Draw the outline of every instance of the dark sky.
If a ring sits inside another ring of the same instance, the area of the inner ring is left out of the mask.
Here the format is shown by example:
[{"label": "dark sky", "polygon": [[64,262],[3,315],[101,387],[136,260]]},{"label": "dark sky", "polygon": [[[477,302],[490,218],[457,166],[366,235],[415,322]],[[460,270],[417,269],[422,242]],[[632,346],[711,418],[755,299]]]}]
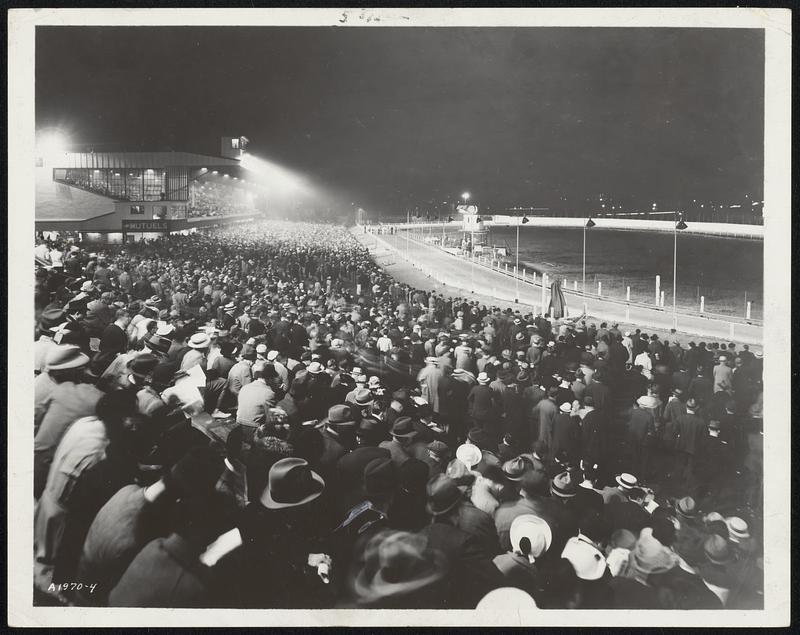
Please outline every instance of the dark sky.
[{"label": "dark sky", "polygon": [[431,200],[452,199],[468,189],[479,203],[497,209],[507,205],[553,205],[565,197],[568,205],[603,192],[630,202],[680,202],[689,199],[738,201],[747,193],[760,199],[763,179],[764,36],[761,30],[710,29],[494,28],[310,28],[38,27],[36,53],[36,127],[62,126],[74,141],[127,149],[172,149],[218,154],[220,135],[246,135],[253,153],[301,171],[320,182],[341,188],[367,209],[396,210]]}]

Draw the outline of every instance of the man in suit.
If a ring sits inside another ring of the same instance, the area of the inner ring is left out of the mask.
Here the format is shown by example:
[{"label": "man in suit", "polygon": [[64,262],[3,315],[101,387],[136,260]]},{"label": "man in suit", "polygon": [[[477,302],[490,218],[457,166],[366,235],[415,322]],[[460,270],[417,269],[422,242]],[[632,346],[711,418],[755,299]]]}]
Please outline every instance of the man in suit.
[{"label": "man in suit", "polygon": [[115,321],[104,329],[101,334],[99,350],[104,353],[123,353],[127,351],[128,345],[126,330],[132,318],[126,309],[118,309],[115,314]]},{"label": "man in suit", "polygon": [[686,402],[686,414],[679,416],[676,421],[677,435],[675,448],[676,452],[676,463],[674,471],[680,478],[684,488],[691,477],[694,466],[694,459],[700,439],[706,427],[705,422],[697,413],[698,406],[695,399],[691,398]]}]

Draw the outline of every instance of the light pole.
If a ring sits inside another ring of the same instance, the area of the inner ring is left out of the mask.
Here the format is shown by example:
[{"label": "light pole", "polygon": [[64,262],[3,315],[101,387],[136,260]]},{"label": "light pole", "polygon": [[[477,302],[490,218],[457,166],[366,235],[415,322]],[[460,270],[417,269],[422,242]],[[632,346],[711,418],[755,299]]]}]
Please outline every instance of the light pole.
[{"label": "light pole", "polygon": [[674,227],[674,237],[673,272],[673,328],[677,329],[677,316],[676,301],[677,279],[677,234],[679,230],[683,230],[687,228],[687,224],[683,220],[683,213],[678,213],[678,219]]},{"label": "light pole", "polygon": [[527,224],[529,220],[526,215],[523,215],[520,223],[517,223],[516,232],[516,247],[515,258],[516,256],[515,273],[516,298],[519,299],[519,248],[520,224]]},{"label": "light pole", "polygon": [[586,279],[586,230],[595,226],[596,224],[590,217],[584,225],[583,236],[583,248],[582,271],[582,292],[584,297],[583,308],[585,313],[587,309],[585,281]]}]

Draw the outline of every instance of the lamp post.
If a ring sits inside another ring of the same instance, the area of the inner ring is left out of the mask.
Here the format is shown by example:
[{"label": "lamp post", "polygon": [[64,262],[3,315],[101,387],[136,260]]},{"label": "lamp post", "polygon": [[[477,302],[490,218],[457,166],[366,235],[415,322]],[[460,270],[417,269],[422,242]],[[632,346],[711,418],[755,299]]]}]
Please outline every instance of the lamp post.
[{"label": "lamp post", "polygon": [[584,225],[583,238],[583,248],[582,271],[582,291],[584,298],[583,308],[585,313],[587,309],[585,279],[586,281],[586,230],[595,226],[597,224],[590,217]]},{"label": "lamp post", "polygon": [[527,224],[529,220],[526,215],[523,215],[520,223],[517,223],[516,232],[516,250],[515,254],[516,258],[515,271],[516,297],[519,300],[519,279],[518,275],[519,269],[519,248],[520,224]]},{"label": "lamp post", "polygon": [[673,266],[673,328],[677,328],[676,289],[677,291],[677,234],[679,230],[683,230],[687,228],[687,224],[683,221],[683,214],[676,212],[678,217],[674,227],[674,243]]}]

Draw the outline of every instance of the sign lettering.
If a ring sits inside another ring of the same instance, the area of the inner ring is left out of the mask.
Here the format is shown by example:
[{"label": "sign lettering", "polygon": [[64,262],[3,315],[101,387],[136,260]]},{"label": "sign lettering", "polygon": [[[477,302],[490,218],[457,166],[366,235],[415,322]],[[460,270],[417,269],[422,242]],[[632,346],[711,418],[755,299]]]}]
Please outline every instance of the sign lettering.
[{"label": "sign lettering", "polygon": [[159,220],[142,221],[130,220],[122,220],[122,227],[123,231],[159,232],[164,232],[168,231],[169,225],[167,221]]}]

